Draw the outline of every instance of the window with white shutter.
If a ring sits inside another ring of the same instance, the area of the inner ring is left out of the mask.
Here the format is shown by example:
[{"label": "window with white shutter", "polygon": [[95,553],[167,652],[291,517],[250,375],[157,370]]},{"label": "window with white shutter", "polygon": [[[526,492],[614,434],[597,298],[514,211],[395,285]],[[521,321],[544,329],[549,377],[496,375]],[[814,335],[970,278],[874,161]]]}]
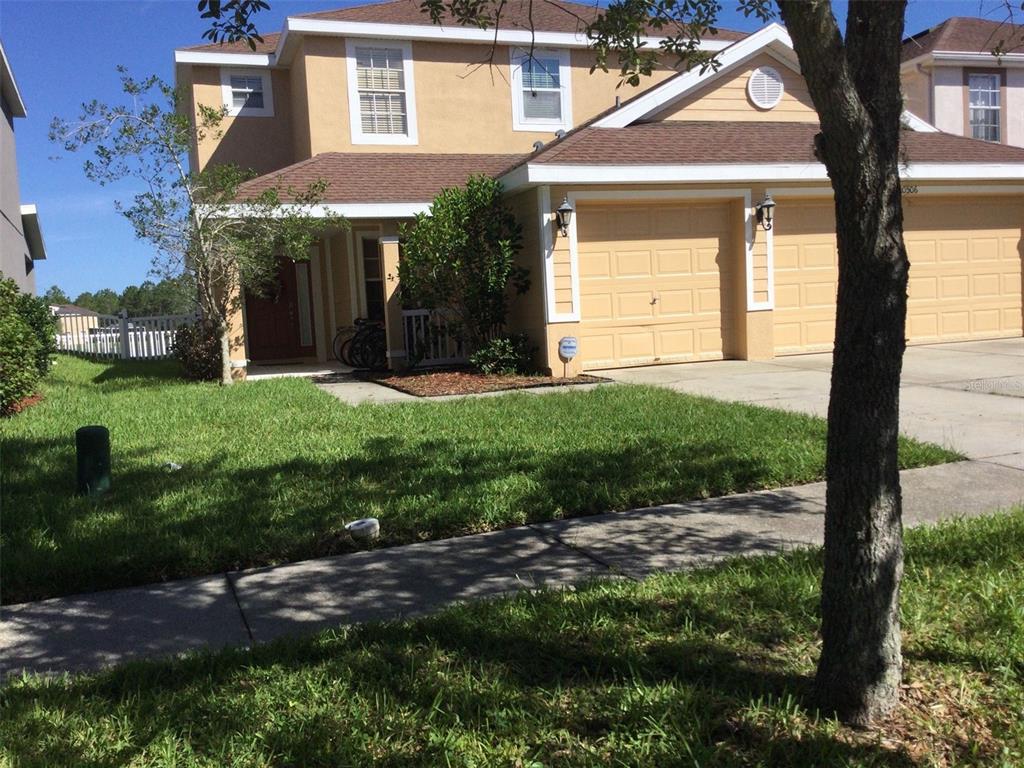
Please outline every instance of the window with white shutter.
[{"label": "window with white shutter", "polygon": [[254,68],[235,70],[225,69],[221,71],[222,97],[223,104],[229,116],[240,116],[244,117],[255,116],[273,116],[273,104],[270,72]]},{"label": "window with white shutter", "polygon": [[350,82],[350,107],[352,111],[352,143],[416,143],[411,70],[411,47],[407,43],[384,42],[378,43],[359,40],[349,41],[348,65]]},{"label": "window with white shutter", "polygon": [[512,54],[513,126],[514,130],[554,130],[571,128],[570,70],[569,57],[567,51],[513,49]]}]

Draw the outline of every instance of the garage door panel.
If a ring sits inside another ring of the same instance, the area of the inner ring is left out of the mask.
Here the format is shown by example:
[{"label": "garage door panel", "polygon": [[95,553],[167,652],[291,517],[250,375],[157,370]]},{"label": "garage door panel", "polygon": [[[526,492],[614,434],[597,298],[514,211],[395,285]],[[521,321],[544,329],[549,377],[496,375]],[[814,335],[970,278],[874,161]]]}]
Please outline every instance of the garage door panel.
[{"label": "garage door panel", "polygon": [[617,318],[622,320],[653,319],[655,315],[652,299],[652,291],[648,290],[633,292],[627,292],[621,291],[616,294]]},{"label": "garage door panel", "polygon": [[693,291],[689,289],[659,291],[659,316],[663,318],[670,318],[676,316],[686,316],[692,314],[694,310]]},{"label": "garage door panel", "polygon": [[[615,219],[614,209],[624,207],[581,203],[577,211],[577,249],[580,266],[581,320],[579,329],[581,361],[585,368],[593,368],[722,357],[724,345],[722,284],[739,269],[722,269],[728,254],[733,253],[734,207],[727,203],[671,203],[629,204],[630,228],[613,234],[605,222]],[[594,264],[611,264],[610,273]]]},{"label": "garage door panel", "polygon": [[[1021,335],[1021,228],[1024,223],[1024,204],[1011,198],[977,198],[966,208],[961,200],[919,197],[905,201],[905,241],[910,262],[908,297],[907,337],[911,344]],[[795,201],[778,209],[774,234],[776,294],[774,331],[777,355],[831,349],[834,331],[836,266],[833,214],[830,207],[807,201]]]},{"label": "garage door panel", "polygon": [[651,251],[617,251],[615,255],[615,277],[648,277],[652,276]]},{"label": "garage door panel", "polygon": [[692,273],[692,255],[689,249],[683,250],[658,250],[656,256],[656,267],[657,271],[661,276],[682,275],[686,275]]}]

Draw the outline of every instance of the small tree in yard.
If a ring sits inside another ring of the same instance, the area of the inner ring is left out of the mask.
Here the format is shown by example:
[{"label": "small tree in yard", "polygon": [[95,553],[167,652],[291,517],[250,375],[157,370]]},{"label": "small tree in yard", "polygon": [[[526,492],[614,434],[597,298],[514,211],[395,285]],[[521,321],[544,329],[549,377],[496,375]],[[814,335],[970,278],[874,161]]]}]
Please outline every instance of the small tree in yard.
[{"label": "small tree in yard", "polygon": [[404,297],[422,307],[443,311],[457,337],[471,350],[478,349],[494,331],[505,324],[510,293],[523,294],[529,287],[528,271],[514,263],[521,241],[521,228],[502,199],[502,187],[496,180],[486,176],[473,176],[464,187],[443,190],[435,199],[428,214],[419,214],[412,225],[402,227],[402,257],[399,264],[399,275]]},{"label": "small tree in yard", "polygon": [[70,152],[92,147],[95,155],[83,165],[87,177],[103,185],[129,178],[141,183],[144,191],[135,194],[130,204],[115,203],[116,208],[130,221],[138,237],[153,245],[157,253],[153,263],[155,273],[168,278],[183,276],[194,286],[196,300],[204,322],[220,337],[221,382],[231,384],[229,321],[246,290],[264,294],[277,279],[278,256],[304,261],[319,232],[346,225],[340,218],[316,216],[327,186],[319,181],[302,190],[270,188],[259,194],[239,200],[239,187],[256,173],[230,165],[210,165],[202,171],[188,170],[189,149],[209,136],[218,137],[225,110],[199,106],[197,115],[186,114],[175,90],[155,76],[138,81],[119,68],[126,105],[110,105],[94,101],[83,105],[81,117],[74,123],[55,118],[51,126],[51,138]]}]

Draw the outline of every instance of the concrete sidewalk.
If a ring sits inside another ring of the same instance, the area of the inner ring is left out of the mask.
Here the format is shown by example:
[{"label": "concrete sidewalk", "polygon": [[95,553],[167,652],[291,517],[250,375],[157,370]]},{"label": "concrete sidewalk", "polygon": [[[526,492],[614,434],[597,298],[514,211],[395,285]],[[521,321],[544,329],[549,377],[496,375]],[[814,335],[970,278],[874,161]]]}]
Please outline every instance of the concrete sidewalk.
[{"label": "concrete sidewalk", "polygon": [[[532,525],[480,535],[378,550],[169,583],[55,599],[0,609],[0,676],[19,671],[86,671],[131,659],[170,655],[196,649],[247,645],[342,624],[420,614],[456,602],[487,597],[542,585],[561,586],[597,576],[641,578],[652,572],[692,567],[730,556],[770,553],[822,543],[825,483]],[[976,516],[1024,502],[1024,471],[995,462],[969,461],[902,472],[905,522],[909,527],[956,516]]]}]

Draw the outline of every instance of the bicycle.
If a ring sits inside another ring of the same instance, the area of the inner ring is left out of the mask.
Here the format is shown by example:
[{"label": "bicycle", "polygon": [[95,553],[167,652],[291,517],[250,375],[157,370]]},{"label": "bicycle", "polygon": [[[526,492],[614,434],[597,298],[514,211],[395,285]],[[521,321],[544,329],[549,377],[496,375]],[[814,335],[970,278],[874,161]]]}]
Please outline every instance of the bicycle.
[{"label": "bicycle", "polygon": [[382,323],[364,318],[357,318],[353,326],[339,328],[333,342],[333,351],[337,360],[347,366],[354,368],[364,368],[372,370],[381,370],[387,368],[387,348],[386,333]]}]

